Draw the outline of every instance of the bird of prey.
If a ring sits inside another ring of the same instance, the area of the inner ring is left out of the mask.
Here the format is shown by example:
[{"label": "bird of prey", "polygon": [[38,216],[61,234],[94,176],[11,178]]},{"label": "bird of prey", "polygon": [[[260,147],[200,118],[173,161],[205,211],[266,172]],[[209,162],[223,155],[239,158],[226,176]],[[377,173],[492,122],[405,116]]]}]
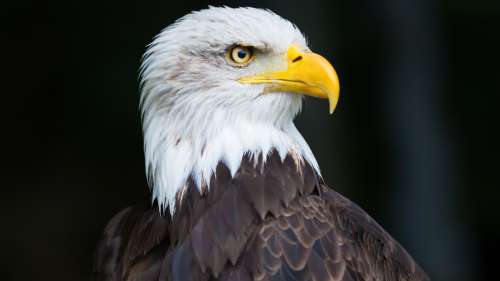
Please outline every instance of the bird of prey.
[{"label": "bird of prey", "polygon": [[335,70],[325,58],[311,51],[303,35],[295,25],[270,11],[252,8],[209,7],[186,15],[162,31],[149,46],[144,56],[141,71],[141,104],[146,168],[153,202],[124,209],[109,222],[97,247],[94,271],[97,280],[157,280],[188,281],[230,280],[239,281],[262,280],[270,281],[343,280],[428,280],[427,276],[400,244],[359,207],[329,187],[322,178],[318,164],[308,145],[293,123],[293,119],[300,112],[304,95],[328,99],[331,113],[336,107],[339,95],[339,82]]}]

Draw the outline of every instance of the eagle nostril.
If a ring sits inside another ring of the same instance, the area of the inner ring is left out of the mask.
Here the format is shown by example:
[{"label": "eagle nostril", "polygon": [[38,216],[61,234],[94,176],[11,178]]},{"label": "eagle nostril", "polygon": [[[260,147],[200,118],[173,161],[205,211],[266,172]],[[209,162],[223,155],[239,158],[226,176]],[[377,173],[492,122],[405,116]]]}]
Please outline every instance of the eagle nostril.
[{"label": "eagle nostril", "polygon": [[301,60],[302,58],[303,57],[299,55],[299,56],[293,59],[292,62],[294,63]]}]

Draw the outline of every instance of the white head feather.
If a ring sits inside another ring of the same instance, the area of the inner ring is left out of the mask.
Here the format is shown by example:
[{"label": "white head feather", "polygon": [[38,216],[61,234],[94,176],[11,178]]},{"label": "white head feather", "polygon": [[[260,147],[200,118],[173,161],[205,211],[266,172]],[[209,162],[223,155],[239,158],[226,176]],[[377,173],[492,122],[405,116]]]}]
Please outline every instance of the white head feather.
[{"label": "white head feather", "polygon": [[[188,14],[162,31],[154,40],[146,52],[141,69],[141,108],[143,116],[144,148],[148,179],[153,192],[153,200],[157,200],[161,210],[169,208],[173,215],[177,195],[182,196],[187,181],[191,176],[201,193],[202,187],[210,188],[210,179],[218,163],[222,160],[234,176],[245,153],[265,158],[272,149],[276,149],[282,158],[291,153],[306,161],[319,172],[319,167],[309,147],[294,125],[293,120],[301,108],[302,97],[296,94],[284,93],[262,94],[264,86],[243,84],[237,81],[240,77],[258,73],[264,70],[286,68],[284,55],[291,44],[295,44],[304,50],[308,50],[305,38],[293,24],[270,11],[251,8],[211,8]],[[256,59],[246,67],[236,67],[227,63],[225,54],[228,49],[236,44],[253,47],[257,50]]]}]

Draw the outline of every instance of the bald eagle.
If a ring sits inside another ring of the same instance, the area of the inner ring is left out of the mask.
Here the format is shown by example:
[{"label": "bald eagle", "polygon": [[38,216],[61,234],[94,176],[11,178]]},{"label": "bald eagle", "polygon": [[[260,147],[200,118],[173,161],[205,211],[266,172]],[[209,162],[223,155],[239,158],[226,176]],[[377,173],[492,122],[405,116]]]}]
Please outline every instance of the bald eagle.
[{"label": "bald eagle", "polygon": [[400,244],[396,241],[359,207],[326,185],[317,162],[306,142],[292,122],[301,108],[303,95],[329,99],[330,113],[338,103],[339,84],[336,72],[326,59],[310,50],[303,35],[294,24],[267,10],[248,8],[212,7],[186,15],[165,29],[152,42],[144,55],[141,70],[141,105],[146,169],[154,203],[126,208],[115,216],[107,226],[97,248],[94,269],[96,280],[207,280],[298,280],[429,280],[426,275]]}]

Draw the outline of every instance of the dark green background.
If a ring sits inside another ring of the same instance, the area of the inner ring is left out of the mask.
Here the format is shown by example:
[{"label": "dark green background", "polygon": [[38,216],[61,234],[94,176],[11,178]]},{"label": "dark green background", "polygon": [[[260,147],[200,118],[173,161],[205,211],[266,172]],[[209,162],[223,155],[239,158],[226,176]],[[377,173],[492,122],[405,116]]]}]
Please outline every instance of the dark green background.
[{"label": "dark green background", "polygon": [[307,36],[312,48],[332,61],[340,76],[342,90],[338,110],[330,117],[325,101],[307,99],[297,124],[315,153],[328,183],[360,205],[401,242],[435,280],[491,280],[497,278],[500,226],[499,197],[498,112],[500,89],[500,1],[363,0],[316,1],[144,1],[121,0],[117,1],[20,1],[3,5],[2,43],[3,47],[2,104],[3,173],[0,271],[3,280],[89,280],[93,250],[100,233],[111,216],[121,209],[149,197],[144,175],[141,133],[138,110],[138,69],[144,48],[161,29],[186,13],[212,5],[251,6],[268,8],[296,23]]}]

